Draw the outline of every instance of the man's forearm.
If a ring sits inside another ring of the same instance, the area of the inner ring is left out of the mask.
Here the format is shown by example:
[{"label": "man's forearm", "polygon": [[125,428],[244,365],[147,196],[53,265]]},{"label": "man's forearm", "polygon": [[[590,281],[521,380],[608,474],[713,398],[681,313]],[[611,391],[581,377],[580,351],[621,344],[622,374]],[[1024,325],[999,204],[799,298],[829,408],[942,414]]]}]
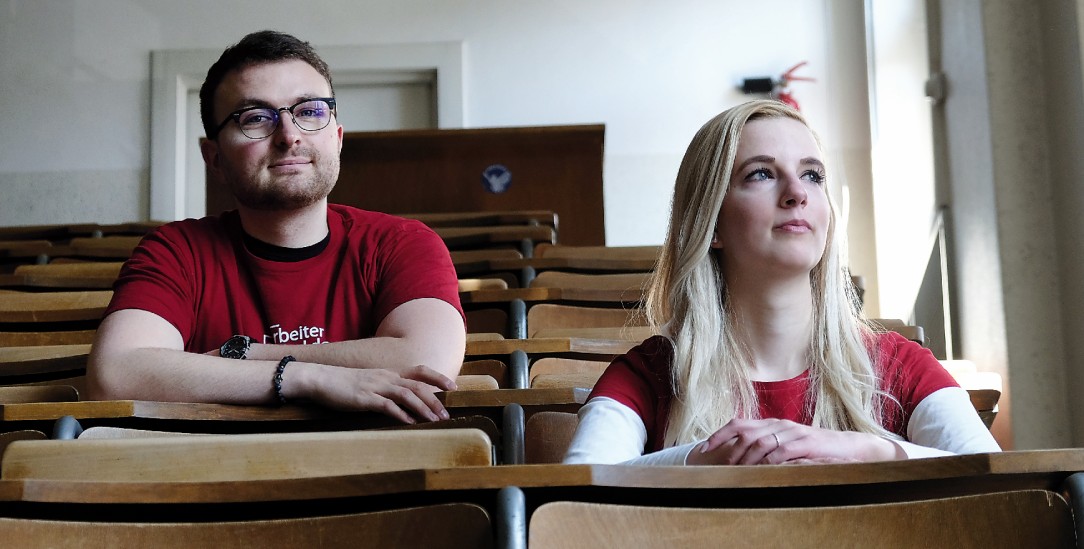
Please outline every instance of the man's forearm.
[{"label": "man's forearm", "polygon": [[272,383],[277,361],[249,360],[240,361],[162,348],[137,348],[112,353],[92,355],[88,368],[88,388],[92,399],[132,399],[183,402],[208,402],[228,404],[268,404],[275,401]]},{"label": "man's forearm", "polygon": [[462,363],[464,348],[454,342],[434,345],[432,341],[421,343],[407,338],[385,337],[376,337],[367,339],[310,345],[252,344],[247,355],[249,359],[276,361],[287,355],[292,355],[300,361],[356,368],[381,368],[399,372],[418,365],[424,365],[453,379],[458,375]]},{"label": "man's forearm", "polygon": [[315,345],[291,345],[253,344],[247,356],[263,360],[277,360],[286,354],[291,354],[301,361],[347,367],[368,369],[379,368],[400,372],[421,365],[428,367],[452,379],[457,376],[462,364],[465,348],[465,330],[461,315],[452,305],[436,299],[424,298],[404,303],[387,315],[376,331],[375,337]]}]

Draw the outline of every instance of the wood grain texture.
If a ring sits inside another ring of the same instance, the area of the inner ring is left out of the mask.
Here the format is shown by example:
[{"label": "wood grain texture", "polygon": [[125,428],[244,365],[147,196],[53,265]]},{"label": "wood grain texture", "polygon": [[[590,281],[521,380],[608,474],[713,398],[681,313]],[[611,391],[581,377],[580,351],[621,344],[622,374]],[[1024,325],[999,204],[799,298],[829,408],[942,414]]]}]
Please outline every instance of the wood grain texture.
[{"label": "wood grain texture", "polygon": [[655,259],[625,259],[602,257],[586,258],[541,257],[512,259],[493,259],[488,261],[488,269],[493,271],[508,270],[517,270],[526,267],[531,267],[540,272],[552,270],[594,273],[631,273],[650,272],[654,267]]},{"label": "wood grain texture", "polygon": [[518,350],[531,354],[581,353],[585,354],[616,355],[623,354],[636,345],[627,340],[566,337],[555,338],[507,339],[484,341],[468,341],[466,347],[466,356],[506,355]]},{"label": "wood grain texture", "polygon": [[955,547],[1007,548],[1030,547],[1075,547],[1075,537],[1071,512],[1065,500],[1054,492],[1034,490],[888,504],[826,507],[750,509],[692,509],[567,502],[556,502],[541,506],[530,518],[529,545],[533,548],[560,548],[633,547],[667,549],[685,546],[738,547]]},{"label": "wood grain texture", "polygon": [[85,330],[43,331],[29,331],[25,332],[13,331],[0,331],[0,348],[11,347],[36,346],[71,345],[88,345],[93,343],[96,331],[92,329]]},{"label": "wood grain texture", "polygon": [[553,227],[541,225],[536,226],[526,225],[504,225],[502,226],[468,227],[437,227],[433,229],[441,238],[449,249],[460,249],[479,248],[497,244],[517,244],[523,240],[528,240],[533,243],[544,242],[553,242],[556,238],[556,231]]},{"label": "wood grain texture", "polygon": [[91,345],[86,343],[75,345],[54,345],[32,346],[0,347],[0,376],[9,376],[85,369]]},{"label": "wood grain texture", "polygon": [[[504,212],[522,210],[545,210],[554,212],[559,220],[562,242],[581,245],[601,245],[605,243],[605,214],[603,206],[602,169],[605,128],[600,125],[422,130],[347,133],[344,137],[339,181],[329,197],[330,202],[352,205],[375,211],[435,214],[471,211]],[[483,171],[492,164],[502,164],[513,176],[504,192],[490,192],[483,184]],[[208,213],[231,208],[228,191],[210,178],[208,182]]]},{"label": "wood grain texture", "polygon": [[397,510],[269,520],[194,522],[78,522],[13,518],[0,518],[0,536],[9,547],[146,548],[216,547],[221,548],[260,548],[331,547],[367,548],[424,547],[428,549],[486,549],[493,546],[493,527],[485,510],[475,505],[455,503]]},{"label": "wood grain texture", "polygon": [[456,377],[456,383],[457,391],[475,391],[496,390],[500,388],[497,379],[491,376],[483,374],[463,375],[462,374]]},{"label": "wood grain texture", "polygon": [[22,284],[29,287],[52,288],[110,289],[119,275],[123,262],[81,262],[79,263],[53,263],[42,265],[22,265],[15,268],[14,275],[22,277]]},{"label": "wood grain texture", "polygon": [[44,402],[71,402],[80,400],[78,392],[74,387],[67,385],[36,385],[32,386],[0,386],[0,403],[6,404]]},{"label": "wood grain texture", "polygon": [[499,360],[491,359],[484,359],[486,360],[465,361],[462,366],[460,375],[487,375],[497,380],[499,388],[507,388],[509,384],[508,379],[508,369],[505,363]]},{"label": "wood grain texture", "polygon": [[591,260],[597,259],[608,260],[620,260],[643,261],[654,263],[657,259],[661,251],[661,246],[579,246],[539,244],[534,251],[535,257],[548,259],[553,258]]},{"label": "wood grain texture", "polygon": [[143,236],[112,235],[112,236],[72,238],[69,244],[71,250],[70,255],[74,256],[107,259],[127,259],[141,240]]},{"label": "wood grain texture", "polygon": [[[654,333],[645,327],[646,319],[639,309],[591,307],[548,303],[537,303],[527,311],[527,328],[529,337],[575,337],[581,334],[585,337],[611,337],[617,339],[629,339],[642,340]],[[583,329],[594,329],[594,332]]]},{"label": "wood grain texture", "polygon": [[4,433],[0,433],[0,456],[2,456],[7,446],[13,442],[21,440],[44,440],[48,438],[44,432],[35,430],[19,430]]},{"label": "wood grain texture", "polygon": [[[1084,469],[1084,449],[1066,449],[957,456],[882,463],[787,466],[697,467],[639,467],[620,465],[512,465],[409,470],[355,475],[251,481],[171,482],[133,481],[77,481],[44,479],[0,480],[0,500],[15,501],[107,503],[170,503],[296,501],[412,493],[422,500],[422,493],[432,491],[498,489],[505,486],[593,489],[594,496],[613,502],[624,502],[630,493],[614,489],[632,488],[651,499],[655,489],[672,490],[693,490],[709,501],[734,493],[749,495],[748,489],[772,489],[774,494],[815,505],[830,492],[845,495],[866,485],[881,498],[894,498],[898,501],[1030,489],[1059,490],[1066,476]],[[552,497],[562,492],[549,491]]]},{"label": "wood grain texture", "polygon": [[449,408],[502,407],[512,403],[529,406],[568,404],[584,404],[588,392],[574,388],[562,387],[547,389],[505,389],[474,391],[454,391],[437,393],[437,397]]},{"label": "wood grain texture", "polygon": [[473,211],[438,213],[400,213],[399,216],[420,221],[430,227],[461,227],[507,225],[542,225],[556,228],[558,224],[558,217],[554,212],[546,210],[510,210],[508,211]]},{"label": "wood grain texture", "polygon": [[101,318],[112,296],[112,291],[75,291],[71,292],[30,292],[8,293],[0,297],[0,322],[12,323],[63,322],[72,321],[97,320]]},{"label": "wood grain texture", "polygon": [[77,480],[202,481],[252,480],[347,475],[406,469],[491,465],[491,443],[487,434],[475,429],[452,429],[446,430],[390,431],[369,431],[224,435],[64,441],[16,441],[9,445],[0,464],[0,478],[9,479],[39,478]]},{"label": "wood grain texture", "polygon": [[524,431],[525,463],[530,464],[557,464],[561,463],[570,444],[574,433],[578,425],[578,416],[572,413],[548,411],[534,413],[526,422]]},{"label": "wood grain texture", "polygon": [[628,292],[632,294],[642,294],[650,277],[650,273],[627,273],[593,274],[571,273],[559,271],[545,271],[537,275],[531,283],[531,287],[550,287],[567,289],[571,288],[604,290],[616,290]]}]

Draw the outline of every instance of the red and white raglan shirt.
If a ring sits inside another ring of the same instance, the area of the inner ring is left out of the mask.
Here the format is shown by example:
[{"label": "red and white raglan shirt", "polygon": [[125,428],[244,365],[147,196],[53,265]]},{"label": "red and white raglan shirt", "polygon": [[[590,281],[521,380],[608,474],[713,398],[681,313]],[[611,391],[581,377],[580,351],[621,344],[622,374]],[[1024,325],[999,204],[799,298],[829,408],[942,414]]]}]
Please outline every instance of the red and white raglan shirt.
[{"label": "red and white raglan shirt", "polygon": [[[683,465],[688,454],[701,440],[664,449],[664,442],[672,398],[671,382],[672,342],[663,336],[655,336],[614,360],[596,384],[588,401],[579,412],[580,422],[564,463],[615,463],[673,465]],[[876,335],[877,357],[875,362],[882,389],[895,400],[884,399],[883,428],[902,437],[904,441],[894,440],[910,458],[1001,451],[977,414],[968,395],[928,350],[894,332]],[[795,378],[769,382],[753,381],[761,418],[784,419],[807,425],[812,424],[811,408],[808,404],[810,379],[808,370]]]},{"label": "red and white raglan shirt", "polygon": [[236,210],[217,216],[168,223],[143,239],[123,268],[106,314],[123,309],[139,309],[157,314],[175,326],[183,338],[186,351],[203,353],[217,348],[233,335],[248,335],[265,344],[317,344],[373,337],[381,321],[398,306],[418,298],[437,298],[454,306],[462,316],[457,277],[447,249],[440,237],[420,222],[334,204],[328,206],[329,236],[312,257],[274,257],[252,252],[258,243],[244,234]]}]

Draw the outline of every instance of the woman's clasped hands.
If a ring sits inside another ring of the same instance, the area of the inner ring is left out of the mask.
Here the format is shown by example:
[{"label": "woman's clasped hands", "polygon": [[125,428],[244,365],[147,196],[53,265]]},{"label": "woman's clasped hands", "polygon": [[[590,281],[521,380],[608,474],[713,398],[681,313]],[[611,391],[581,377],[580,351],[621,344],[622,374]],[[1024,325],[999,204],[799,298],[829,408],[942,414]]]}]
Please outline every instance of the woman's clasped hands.
[{"label": "woman's clasped hands", "polygon": [[731,465],[840,463],[895,460],[905,458],[902,448],[890,440],[869,434],[847,431],[838,431],[819,428],[779,419],[733,419],[690,451],[686,462],[690,465]]}]

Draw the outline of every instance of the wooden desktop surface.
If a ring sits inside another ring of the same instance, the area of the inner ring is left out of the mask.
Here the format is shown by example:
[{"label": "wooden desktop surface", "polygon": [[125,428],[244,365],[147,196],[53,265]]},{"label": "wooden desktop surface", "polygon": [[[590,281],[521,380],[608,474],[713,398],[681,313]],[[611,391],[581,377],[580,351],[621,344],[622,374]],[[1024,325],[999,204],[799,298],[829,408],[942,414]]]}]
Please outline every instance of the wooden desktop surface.
[{"label": "wooden desktop surface", "polygon": [[[275,407],[198,403],[159,402],[135,400],[115,400],[111,401],[48,402],[0,404],[0,422],[39,421],[50,421],[69,415],[78,419],[129,418],[188,421],[283,422],[310,420],[363,418],[369,416],[384,417],[370,412],[343,412],[315,406],[289,406]],[[544,389],[508,389],[442,392],[437,394],[454,417],[458,409],[475,408],[500,408],[513,402],[526,406],[579,405],[585,402],[587,393],[584,389],[568,388],[548,388]]]},{"label": "wooden desktop surface", "polygon": [[711,496],[731,491],[766,490],[789,490],[798,495],[802,489],[810,490],[811,502],[840,488],[853,491],[866,485],[875,491],[885,491],[885,487],[917,497],[959,495],[1011,489],[1040,489],[1058,491],[1066,476],[1084,469],[1084,449],[1065,449],[984,454],[875,463],[818,465],[701,467],[638,467],[618,465],[525,465],[414,470],[344,476],[237,482],[112,482],[33,480],[0,480],[0,501],[95,503],[225,503],[275,501],[319,500],[413,493],[434,493],[469,490],[496,490],[506,486],[518,486],[543,499],[561,498],[560,492],[553,489],[581,489],[577,495],[595,499],[619,500],[627,495],[623,489],[660,495],[659,488]]}]

